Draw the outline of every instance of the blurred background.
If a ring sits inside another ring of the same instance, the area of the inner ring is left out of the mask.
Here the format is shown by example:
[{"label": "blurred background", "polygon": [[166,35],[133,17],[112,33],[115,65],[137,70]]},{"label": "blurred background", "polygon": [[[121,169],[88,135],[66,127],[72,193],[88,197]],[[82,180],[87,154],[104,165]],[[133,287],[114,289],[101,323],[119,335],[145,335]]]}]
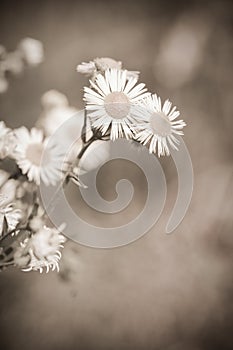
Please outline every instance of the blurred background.
[{"label": "blurred background", "polygon": [[[232,106],[233,94],[232,63],[233,1],[166,1],[162,0],[126,1],[36,1],[0,1],[0,43],[10,51],[14,50],[21,38],[30,37],[40,40],[44,45],[45,59],[42,64],[32,69],[27,69],[19,76],[9,77],[9,90],[0,95],[0,117],[10,127],[33,126],[42,112],[40,97],[49,89],[55,89],[67,95],[70,105],[78,109],[83,109],[82,94],[83,86],[87,84],[87,78],[75,72],[76,64],[98,57],[111,57],[122,62],[127,69],[140,71],[140,81],[145,82],[150,90],[159,94],[163,100],[168,98],[177,106],[187,124],[184,138],[193,162],[195,181],[193,197],[188,213],[182,223],[172,235],[165,235],[165,226],[176,197],[177,187],[177,174],[172,160],[168,158],[161,160],[168,181],[168,196],[165,209],[159,221],[149,233],[137,241],[125,247],[107,250],[91,249],[68,241],[63,253],[63,259],[60,274],[23,273],[15,269],[3,271],[0,276],[1,346],[5,349],[69,349],[91,349],[212,350],[229,350],[233,348],[232,330],[233,324],[233,220],[232,216],[233,192],[232,188],[233,130]],[[108,196],[117,177],[130,177],[135,186],[135,198],[129,210],[130,215],[137,212],[143,200],[144,187],[143,176],[139,170],[125,165],[120,168],[113,164],[100,178],[100,192]]]}]

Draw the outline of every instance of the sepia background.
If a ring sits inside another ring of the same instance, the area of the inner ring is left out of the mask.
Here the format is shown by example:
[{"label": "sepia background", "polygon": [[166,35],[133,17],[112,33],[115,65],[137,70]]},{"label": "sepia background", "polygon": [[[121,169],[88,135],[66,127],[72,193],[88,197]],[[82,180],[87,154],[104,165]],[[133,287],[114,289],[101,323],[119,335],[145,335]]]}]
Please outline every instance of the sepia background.
[{"label": "sepia background", "polygon": [[[176,197],[177,187],[177,174],[171,158],[161,160],[168,183],[168,196],[165,209],[159,221],[149,233],[137,241],[125,247],[107,250],[90,249],[68,241],[64,251],[60,274],[23,273],[15,269],[3,271],[0,276],[0,343],[3,349],[44,349],[49,350],[94,349],[119,350],[123,349],[170,350],[229,350],[233,348],[232,330],[233,324],[233,195],[232,185],[233,133],[232,103],[233,99],[232,66],[233,48],[232,1],[148,1],[111,1],[52,1],[2,1],[0,7],[0,43],[10,50],[14,50],[18,42],[28,36],[42,41],[45,51],[45,61],[38,67],[26,70],[20,77],[10,77],[10,89],[0,96],[0,117],[11,127],[27,126],[32,127],[41,113],[40,96],[49,89],[56,89],[66,94],[72,106],[83,109],[82,88],[88,82],[86,78],[76,73],[75,68],[78,63],[98,57],[111,57],[122,61],[125,68],[141,71],[140,81],[146,82],[150,91],[156,92],[164,99],[169,98],[177,106],[187,124],[184,138],[193,162],[195,181],[193,197],[188,213],[182,223],[172,235],[165,235],[165,226]],[[113,183],[106,180],[106,176],[114,180],[118,176],[125,177],[129,175],[135,185],[135,196],[129,215],[139,210],[145,192],[143,176],[138,169],[122,166],[120,170],[113,164],[100,179],[100,192],[111,196]]]}]

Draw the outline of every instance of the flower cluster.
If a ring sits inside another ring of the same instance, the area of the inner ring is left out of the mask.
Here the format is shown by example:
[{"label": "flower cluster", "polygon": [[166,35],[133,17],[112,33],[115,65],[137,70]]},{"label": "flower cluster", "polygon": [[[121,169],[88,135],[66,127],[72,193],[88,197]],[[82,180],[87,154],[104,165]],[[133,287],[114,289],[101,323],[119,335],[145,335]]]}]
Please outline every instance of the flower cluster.
[{"label": "flower cluster", "polygon": [[16,50],[12,52],[7,52],[4,46],[0,45],[0,93],[3,93],[7,91],[9,84],[7,78],[8,73],[15,75],[22,73],[26,66],[35,66],[39,64],[43,61],[44,56],[44,52],[42,43],[36,39],[30,38],[23,38],[19,43]]},{"label": "flower cluster", "polygon": [[29,130],[25,127],[21,127],[13,130],[7,127],[4,122],[0,122],[0,160],[1,164],[0,177],[0,269],[12,265],[22,268],[23,271],[37,271],[42,272],[44,268],[46,271],[59,269],[58,265],[61,255],[60,250],[63,246],[65,239],[60,230],[47,226],[48,218],[39,201],[39,186],[42,182],[46,185],[54,185],[64,177],[62,169],[62,164],[64,156],[59,146],[54,144],[48,144],[48,140],[41,129],[35,128]]},{"label": "flower cluster", "polygon": [[[171,148],[178,150],[179,141],[176,136],[183,135],[182,129],[187,124],[182,120],[178,120],[180,113],[167,99],[162,106],[160,97],[147,91],[145,83],[138,83],[139,72],[122,69],[122,63],[109,58],[97,58],[92,61],[77,66],[77,71],[89,77],[90,85],[84,89],[85,113],[81,114],[84,118],[75,118],[75,129],[72,124],[70,130],[63,132],[63,140],[51,141],[50,137],[62,125],[79,111],[75,108],[69,105],[67,97],[56,90],[52,90],[45,92],[41,99],[42,107],[42,112],[35,126],[30,130],[23,126],[16,129],[11,129],[1,120],[0,125],[0,270],[12,265],[18,267],[25,271],[40,271],[59,270],[60,251],[66,241],[62,233],[62,227],[57,228],[48,226],[49,218],[40,201],[39,190],[39,185],[52,186],[60,183],[63,187],[71,180],[79,186],[85,187],[79,177],[83,172],[90,171],[108,159],[109,149],[109,143],[105,141],[123,138],[135,141],[146,146],[150,152],[161,156],[170,154]],[[43,49],[41,44],[33,39],[26,38],[20,43],[17,50],[18,66],[9,61],[9,55],[5,53],[4,48],[0,46],[0,72],[12,69],[13,73],[21,70],[19,62],[35,65],[41,62],[43,58]],[[77,141],[69,156],[64,151],[64,140],[69,139],[72,133],[77,134]],[[3,78],[0,74],[0,92]],[[101,145],[96,153],[96,144]]]},{"label": "flower cluster", "polygon": [[[162,106],[160,97],[155,94],[148,93],[144,83],[138,83],[138,76],[129,76],[128,70],[123,70],[118,67],[112,67],[115,65],[106,64],[96,76],[94,80],[90,78],[90,87],[84,87],[84,100],[86,104],[85,108],[93,130],[99,130],[102,136],[109,134],[111,140],[123,137],[137,141],[149,147],[149,153],[157,153],[159,157],[162,155],[170,155],[170,147],[177,150],[179,142],[176,135],[183,135],[182,129],[187,124],[182,120],[177,120],[180,114],[176,107],[172,107],[172,103],[167,99]],[[84,72],[85,63],[79,67],[79,71]]]}]

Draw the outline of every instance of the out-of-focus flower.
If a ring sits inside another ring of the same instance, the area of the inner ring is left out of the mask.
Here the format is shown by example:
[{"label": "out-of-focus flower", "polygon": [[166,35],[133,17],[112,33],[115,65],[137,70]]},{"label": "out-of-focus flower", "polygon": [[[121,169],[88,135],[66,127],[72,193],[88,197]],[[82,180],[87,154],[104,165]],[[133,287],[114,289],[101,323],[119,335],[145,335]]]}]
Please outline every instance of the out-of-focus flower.
[{"label": "out-of-focus flower", "polygon": [[139,79],[139,76],[140,72],[138,71],[127,71],[129,70],[126,71],[127,79],[131,79],[131,78],[135,79]]},{"label": "out-of-focus flower", "polygon": [[30,228],[33,232],[36,232],[43,228],[45,225],[45,217],[44,219],[45,212],[43,208],[39,205],[37,208],[36,213],[30,220],[28,224]]},{"label": "out-of-focus flower", "polygon": [[55,185],[61,178],[62,174],[61,170],[61,166],[63,159],[63,155],[60,146],[48,143],[48,139],[44,139],[42,131],[33,127],[29,132],[25,127],[21,127],[15,131],[18,142],[16,149],[16,161],[23,174],[26,174],[29,180],[35,182],[38,186],[42,182],[46,185]]},{"label": "out-of-focus flower", "polygon": [[186,16],[186,17],[182,16],[161,41],[161,44],[158,52],[156,52],[156,58],[154,68],[154,74],[160,83],[168,87],[177,88],[188,82],[195,76],[202,61],[206,41],[207,41],[209,33],[211,27],[209,23],[206,22],[207,18],[203,21],[199,18]]},{"label": "out-of-focus flower", "polygon": [[138,127],[139,131],[136,139],[145,145],[148,144],[150,153],[156,153],[157,149],[158,156],[163,155],[169,155],[170,153],[168,143],[173,148],[177,150],[178,139],[173,134],[180,135],[184,135],[182,130],[186,123],[182,120],[174,121],[180,114],[180,112],[176,110],[176,106],[171,109],[172,103],[168,100],[166,100],[162,108],[161,99],[155,94],[145,99],[143,104],[145,109],[141,115],[141,123]]},{"label": "out-of-focus flower", "polygon": [[103,136],[110,128],[110,138],[114,140],[120,137],[132,138],[134,135],[133,123],[135,122],[134,117],[134,110],[131,108],[137,103],[148,95],[145,85],[141,83],[136,85],[137,79],[130,78],[127,82],[126,71],[123,71],[115,69],[111,69],[106,71],[104,75],[98,74],[94,84],[90,79],[91,88],[85,87],[84,99],[86,102],[86,109],[93,128],[100,130]]},{"label": "out-of-focus flower", "polygon": [[7,199],[4,195],[0,194],[0,236],[1,236],[3,229],[4,223],[4,219],[7,223],[7,226],[9,230],[13,230],[21,220],[22,214],[20,210],[15,208],[13,204],[4,205],[6,204],[4,203],[8,200]]},{"label": "out-of-focus flower", "polygon": [[81,64],[77,65],[76,69],[77,71],[78,72],[87,76],[90,76],[94,74],[96,70],[96,67],[94,62],[92,61],[88,62],[82,62]]},{"label": "out-of-focus flower", "polygon": [[16,75],[21,73],[22,72],[24,68],[24,64],[22,58],[22,54],[18,51],[13,51],[15,52],[10,52],[5,55],[5,59],[3,63],[2,61],[1,68],[4,72],[9,72]]},{"label": "out-of-focus flower", "polygon": [[29,65],[35,66],[42,62],[44,57],[44,52],[42,43],[40,41],[30,38],[25,38],[18,44],[18,49],[12,52],[7,52],[4,46],[0,45],[0,93],[3,93],[7,91],[9,84],[6,78],[6,72],[13,74],[20,74],[24,70],[25,62]]},{"label": "out-of-focus flower", "polygon": [[31,229],[36,232],[37,231],[43,227],[44,223],[43,219],[39,216],[36,216],[32,218],[29,223]]},{"label": "out-of-focus flower", "polygon": [[107,69],[116,69],[121,70],[122,68],[122,63],[121,61],[117,61],[111,58],[106,57],[104,58],[98,58],[94,59],[94,62],[98,70],[104,73]]},{"label": "out-of-focus flower", "polygon": [[43,61],[44,57],[44,51],[42,43],[38,40],[31,38],[23,38],[25,39],[21,40],[18,46],[18,49],[21,53],[23,58],[26,62],[29,66],[30,65],[34,66],[39,64]]},{"label": "out-of-focus flower", "polygon": [[[65,122],[71,117],[75,115],[78,111],[77,109],[69,105],[67,97],[63,94],[55,90],[49,90],[42,96],[41,100],[43,111],[37,122],[37,126],[43,128],[43,129],[47,135],[51,135]],[[75,131],[78,132],[78,130]]]},{"label": "out-of-focus flower", "polygon": [[59,261],[61,257],[61,253],[60,251],[63,247],[63,243],[65,243],[65,238],[57,229],[53,228],[43,227],[29,238],[26,239],[16,251],[14,255],[14,261],[17,266],[21,267],[23,271],[38,271],[42,274],[44,267],[48,273],[50,269],[59,271]]},{"label": "out-of-focus flower", "polygon": [[41,100],[42,107],[46,110],[60,106],[68,106],[68,100],[66,96],[60,92],[56,90],[53,89],[46,92],[42,95]]},{"label": "out-of-focus flower", "polygon": [[[95,64],[97,68],[97,70],[103,73],[108,69],[116,69],[121,70],[122,68],[122,63],[121,61],[117,61],[111,58],[106,57],[104,58],[98,58],[94,59]],[[126,70],[126,77],[127,79],[134,78],[138,79],[139,75],[139,72],[137,71],[130,71]]]}]

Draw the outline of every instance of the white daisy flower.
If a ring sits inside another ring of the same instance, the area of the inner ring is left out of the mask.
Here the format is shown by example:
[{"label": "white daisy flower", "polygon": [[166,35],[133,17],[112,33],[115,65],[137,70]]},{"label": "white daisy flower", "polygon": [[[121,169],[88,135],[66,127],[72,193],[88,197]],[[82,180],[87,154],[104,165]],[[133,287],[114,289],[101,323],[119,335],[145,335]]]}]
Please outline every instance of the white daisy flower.
[{"label": "white daisy flower", "polygon": [[38,186],[42,182],[46,185],[54,185],[61,179],[62,173],[61,169],[64,156],[63,157],[63,153],[58,145],[54,145],[48,144],[48,139],[44,139],[42,131],[33,127],[29,132],[25,127],[21,127],[14,132],[18,141],[18,144],[16,148],[16,154],[15,156],[17,164],[22,171],[23,174],[26,174],[29,180],[35,182]]},{"label": "white daisy flower", "polygon": [[158,152],[158,156],[170,154],[169,145],[174,149],[178,150],[177,146],[179,142],[175,136],[176,135],[184,135],[182,130],[186,123],[182,120],[174,120],[181,114],[176,109],[175,105],[171,110],[172,104],[169,100],[166,100],[163,106],[162,106],[160,97],[155,94],[147,98],[143,103],[143,110],[142,110],[140,123],[138,129],[138,134],[136,139],[144,145],[149,144],[149,153],[154,153]]},{"label": "white daisy flower", "polygon": [[132,138],[134,135],[134,126],[135,120],[134,115],[136,111],[135,107],[139,101],[148,96],[147,89],[145,88],[145,84],[140,84],[136,85],[138,79],[134,78],[127,79],[126,74],[128,72],[115,69],[109,69],[105,71],[104,76],[100,74],[97,75],[95,82],[89,80],[92,88],[84,87],[84,99],[86,102],[86,109],[93,128],[99,129],[103,135],[110,129],[110,138],[114,140],[120,137]]},{"label": "white daisy flower", "polygon": [[15,208],[13,204],[9,204],[5,205],[5,204],[7,201],[7,197],[1,194],[0,195],[0,236],[1,236],[3,229],[4,223],[4,219],[6,220],[8,229],[10,231],[16,228],[17,225],[20,221],[22,217],[22,215],[21,210]]},{"label": "white daisy flower", "polygon": [[[42,274],[44,267],[48,273],[50,269],[59,271],[59,261],[61,257],[60,249],[63,248],[63,244],[66,240],[65,238],[57,229],[44,226],[36,233],[31,237],[26,239],[16,251],[14,255],[14,261],[17,266],[22,267],[22,271],[38,271]],[[26,260],[27,262],[26,266],[24,265]],[[25,259],[27,256],[29,259]]]}]

